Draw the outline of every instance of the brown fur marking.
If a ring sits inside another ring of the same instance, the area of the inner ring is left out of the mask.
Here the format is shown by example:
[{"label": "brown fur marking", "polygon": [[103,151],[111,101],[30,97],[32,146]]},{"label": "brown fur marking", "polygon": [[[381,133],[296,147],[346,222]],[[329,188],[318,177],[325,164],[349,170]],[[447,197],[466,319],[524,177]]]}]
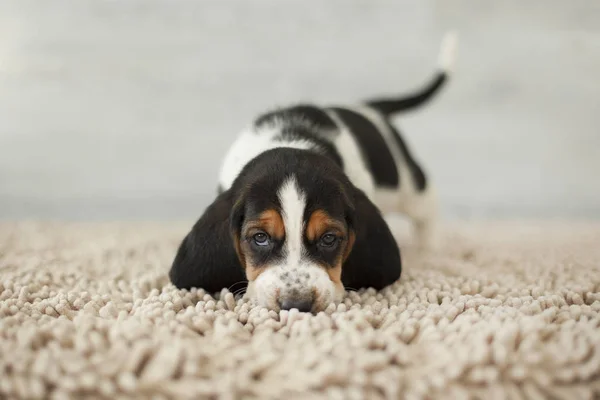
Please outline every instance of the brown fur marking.
[{"label": "brown fur marking", "polygon": [[[309,219],[306,230],[306,235],[309,241],[313,241],[318,240],[324,233],[331,232],[337,235],[344,235],[345,231],[345,226],[339,221],[334,219],[327,213],[323,210],[315,210]],[[341,285],[341,276],[343,263],[349,255],[355,240],[355,236],[354,232],[350,231],[347,236],[348,236],[344,249],[336,261],[333,267],[327,265],[325,268],[332,282]]]},{"label": "brown fur marking", "polygon": [[247,234],[254,230],[263,230],[272,238],[276,240],[282,240],[285,235],[285,227],[281,215],[275,209],[269,209],[262,212],[257,219],[246,222],[244,229]]},{"label": "brown fur marking", "polygon": [[352,249],[355,242],[356,237],[355,232],[351,230],[348,234],[348,242],[347,240],[346,246],[343,253],[342,263],[346,261],[346,260],[350,254]]},{"label": "brown fur marking", "polygon": [[315,210],[311,215],[308,222],[306,229],[306,235],[309,241],[315,241],[322,235],[328,231],[334,231],[335,233],[342,234],[344,233],[344,226],[338,221],[332,218],[323,210]]},{"label": "brown fur marking", "polygon": [[262,267],[256,267],[249,265],[246,268],[246,274],[248,281],[253,281],[257,279],[260,274],[266,270],[266,268]]},{"label": "brown fur marking", "polygon": [[[249,237],[260,231],[265,231],[273,240],[283,240],[285,233],[285,227],[281,215],[275,209],[269,209],[262,212],[257,219],[246,221],[243,228],[243,237]],[[247,278],[250,282],[256,280],[261,273],[265,271],[266,267],[253,265],[249,262],[245,262],[242,264],[245,269]],[[236,250],[240,259],[245,259],[244,252],[248,245],[247,241],[242,242],[240,238],[237,238],[236,245]]]},{"label": "brown fur marking", "polygon": [[242,265],[242,268],[246,268],[245,256],[243,252],[241,247],[240,236],[238,232],[234,232],[234,238],[233,238],[235,250],[241,265]]}]

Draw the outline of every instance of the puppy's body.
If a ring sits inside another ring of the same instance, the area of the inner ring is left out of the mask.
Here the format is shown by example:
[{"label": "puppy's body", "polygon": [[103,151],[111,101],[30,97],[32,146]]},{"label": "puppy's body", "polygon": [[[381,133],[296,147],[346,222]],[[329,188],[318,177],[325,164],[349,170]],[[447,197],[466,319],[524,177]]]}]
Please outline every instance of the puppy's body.
[{"label": "puppy's body", "polygon": [[[363,192],[383,213],[394,212],[404,213],[415,221],[420,244],[427,247],[433,243],[436,205],[433,186],[409,150],[397,129],[392,124],[389,116],[377,110],[377,103],[367,103],[351,107],[319,107],[315,105],[299,105],[271,112],[258,118],[253,126],[240,135],[225,157],[219,180],[219,190],[227,190],[249,161],[268,149],[289,148],[301,149],[323,155],[338,164],[354,185]],[[441,85],[439,75],[428,88]]]},{"label": "puppy's body", "polygon": [[414,220],[420,244],[430,246],[434,238],[435,195],[432,185],[391,122],[392,114],[424,104],[444,83],[451,56],[452,39],[448,38],[442,49],[441,69],[433,81],[421,92],[409,97],[369,101],[354,107],[323,107],[303,104],[270,112],[261,116],[236,139],[224,160],[219,178],[219,195],[184,240],[174,261],[170,276],[174,284],[181,288],[202,287],[209,291],[217,291],[248,279],[248,294],[261,304],[273,309],[297,308],[303,311],[317,311],[342,298],[345,288],[383,288],[399,278],[401,270],[400,251],[380,212],[402,212]]}]

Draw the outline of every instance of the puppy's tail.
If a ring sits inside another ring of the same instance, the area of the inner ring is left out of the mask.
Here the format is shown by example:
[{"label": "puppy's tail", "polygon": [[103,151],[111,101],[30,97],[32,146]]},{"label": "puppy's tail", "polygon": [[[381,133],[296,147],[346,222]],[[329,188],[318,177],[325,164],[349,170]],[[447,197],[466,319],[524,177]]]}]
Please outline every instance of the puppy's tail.
[{"label": "puppy's tail", "polygon": [[434,78],[429,84],[419,91],[405,97],[377,99],[365,102],[367,105],[385,115],[390,116],[396,113],[416,108],[424,104],[434,96],[442,87],[449,77],[454,65],[456,51],[458,40],[457,34],[452,30],[444,36],[439,54],[438,63],[438,70]]}]

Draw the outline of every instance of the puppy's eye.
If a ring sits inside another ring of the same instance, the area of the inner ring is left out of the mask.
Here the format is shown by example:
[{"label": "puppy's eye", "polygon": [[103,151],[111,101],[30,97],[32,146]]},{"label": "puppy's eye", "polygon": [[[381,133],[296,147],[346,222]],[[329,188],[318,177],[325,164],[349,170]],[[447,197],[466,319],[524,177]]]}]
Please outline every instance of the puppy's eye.
[{"label": "puppy's eye", "polygon": [[323,235],[320,239],[320,245],[326,247],[331,247],[337,243],[337,239],[336,235],[328,233]]},{"label": "puppy's eye", "polygon": [[261,246],[266,246],[270,244],[270,239],[269,235],[263,232],[259,232],[253,235],[253,240],[256,245]]}]

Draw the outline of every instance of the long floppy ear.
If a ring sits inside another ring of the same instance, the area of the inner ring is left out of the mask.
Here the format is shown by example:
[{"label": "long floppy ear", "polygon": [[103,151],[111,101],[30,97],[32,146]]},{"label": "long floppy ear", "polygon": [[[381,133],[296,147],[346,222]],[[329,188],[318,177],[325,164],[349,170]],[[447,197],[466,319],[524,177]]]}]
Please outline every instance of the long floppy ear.
[{"label": "long floppy ear", "polygon": [[174,259],[169,275],[171,281],[176,287],[188,289],[194,287],[204,289],[208,292],[213,293],[240,283],[245,283],[246,277],[235,247],[236,235],[236,230],[241,221],[243,210],[242,202],[229,191],[222,192],[207,209],[183,240]]},{"label": "long floppy ear", "polygon": [[348,221],[351,237],[354,235],[354,243],[342,267],[342,281],[345,286],[352,289],[371,288],[379,290],[395,282],[401,276],[401,259],[399,247],[391,232],[387,223],[383,218],[379,210],[362,191],[355,189],[352,204],[348,214]]}]

